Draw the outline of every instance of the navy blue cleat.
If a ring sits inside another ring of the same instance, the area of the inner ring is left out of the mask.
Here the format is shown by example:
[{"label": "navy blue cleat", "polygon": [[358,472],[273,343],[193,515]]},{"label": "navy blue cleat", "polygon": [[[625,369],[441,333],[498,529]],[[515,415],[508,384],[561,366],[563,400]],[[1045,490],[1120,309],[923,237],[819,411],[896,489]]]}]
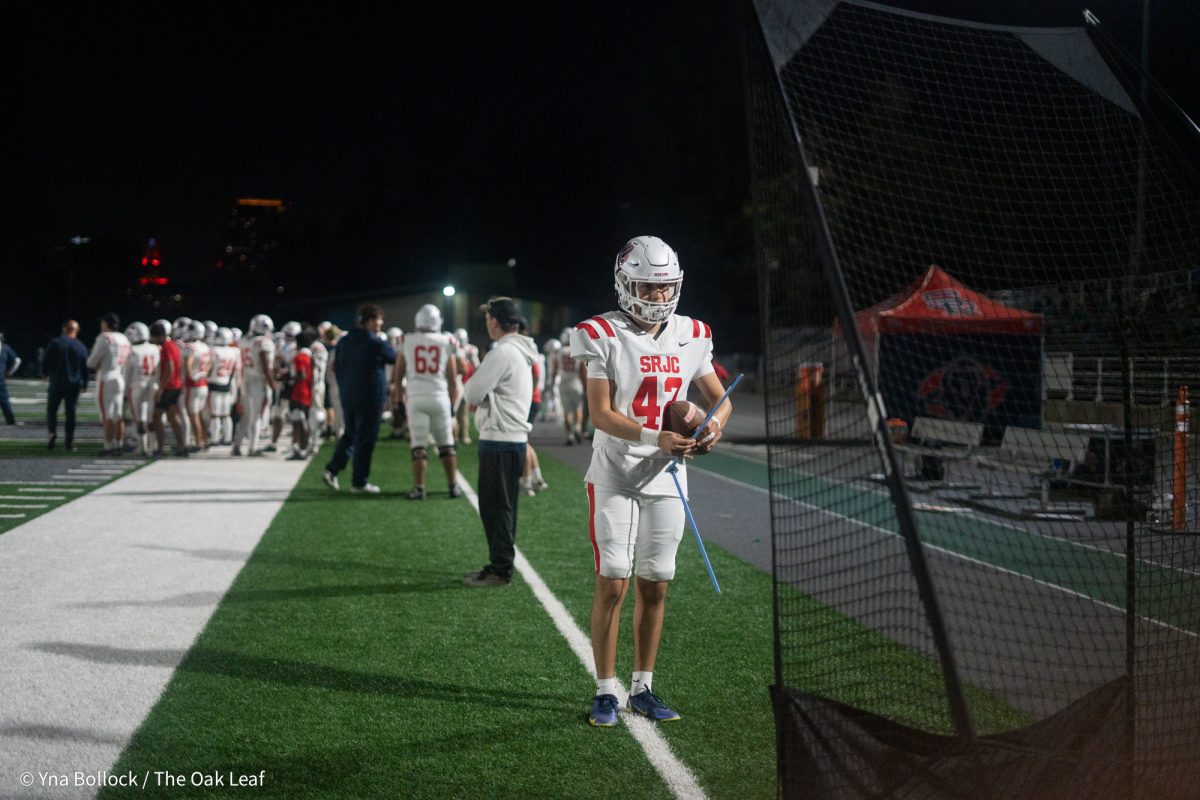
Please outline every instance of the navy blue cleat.
[{"label": "navy blue cleat", "polygon": [[592,726],[601,727],[611,727],[617,725],[619,713],[619,701],[616,696],[609,694],[595,696],[589,718],[589,722]]},{"label": "navy blue cleat", "polygon": [[680,714],[667,707],[663,701],[649,690],[645,690],[635,695],[629,695],[628,704],[628,709],[657,722],[666,722],[675,721],[681,718]]}]

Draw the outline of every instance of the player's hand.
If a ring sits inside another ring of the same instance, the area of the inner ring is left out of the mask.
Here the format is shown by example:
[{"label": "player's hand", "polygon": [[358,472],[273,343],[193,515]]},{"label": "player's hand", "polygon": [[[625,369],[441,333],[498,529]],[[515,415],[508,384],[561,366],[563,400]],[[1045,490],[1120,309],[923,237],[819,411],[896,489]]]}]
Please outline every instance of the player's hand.
[{"label": "player's hand", "polygon": [[706,454],[712,450],[724,434],[719,421],[714,416],[706,426],[698,439],[694,455],[702,455]]},{"label": "player's hand", "polygon": [[697,442],[689,437],[685,437],[670,431],[661,431],[658,436],[658,445],[661,450],[672,456],[688,457],[693,454]]}]

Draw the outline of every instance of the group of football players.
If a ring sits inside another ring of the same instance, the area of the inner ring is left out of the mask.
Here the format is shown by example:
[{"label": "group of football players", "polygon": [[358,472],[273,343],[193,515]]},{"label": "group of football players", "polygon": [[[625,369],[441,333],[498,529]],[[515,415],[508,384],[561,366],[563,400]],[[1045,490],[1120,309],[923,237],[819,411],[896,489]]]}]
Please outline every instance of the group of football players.
[{"label": "group of football players", "polygon": [[87,363],[96,372],[97,400],[104,429],[104,455],[121,455],[127,428],[137,433],[132,449],[146,456],[164,456],[165,429],[169,426],[175,435],[174,455],[185,456],[218,445],[231,446],[233,455],[259,456],[276,450],[286,420],[292,421],[292,458],[305,459],[318,449],[320,436],[310,435],[328,421],[334,431],[337,405],[326,413],[326,380],[332,347],[341,331],[326,321],[312,329],[292,320],[276,332],[271,318],[263,313],[251,318],[247,331],[183,317],[151,323],[133,322],[121,333],[116,314],[105,314]]}]

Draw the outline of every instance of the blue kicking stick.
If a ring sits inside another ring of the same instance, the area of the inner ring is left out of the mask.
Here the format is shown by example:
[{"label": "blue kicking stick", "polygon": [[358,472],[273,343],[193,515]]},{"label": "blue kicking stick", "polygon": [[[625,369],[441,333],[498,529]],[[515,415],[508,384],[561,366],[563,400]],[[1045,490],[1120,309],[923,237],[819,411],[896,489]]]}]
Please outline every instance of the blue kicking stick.
[{"label": "blue kicking stick", "polygon": [[[677,475],[680,457],[676,456],[665,470],[671,474],[685,511],[686,517],[693,531],[710,580],[716,592],[722,593],[713,570],[697,525],[693,516]],[[725,392],[691,436],[693,440],[697,439],[717,411],[744,377],[739,373]]]}]

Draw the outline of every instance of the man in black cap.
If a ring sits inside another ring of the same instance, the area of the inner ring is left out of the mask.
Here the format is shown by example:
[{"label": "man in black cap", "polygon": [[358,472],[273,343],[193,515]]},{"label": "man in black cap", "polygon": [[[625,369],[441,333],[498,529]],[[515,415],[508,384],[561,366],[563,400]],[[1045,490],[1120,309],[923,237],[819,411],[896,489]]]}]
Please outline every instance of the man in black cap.
[{"label": "man in black cap", "polygon": [[479,432],[478,455],[478,484],[479,510],[489,548],[489,563],[479,571],[470,573],[464,579],[464,584],[471,587],[507,586],[511,581],[514,566],[519,484],[523,471],[530,424],[528,420],[533,386],[531,367],[536,357],[536,347],[532,339],[519,333],[523,320],[517,305],[510,297],[494,298],[480,308],[485,314],[488,334],[495,343],[465,387],[465,402],[476,407],[476,426]]}]

